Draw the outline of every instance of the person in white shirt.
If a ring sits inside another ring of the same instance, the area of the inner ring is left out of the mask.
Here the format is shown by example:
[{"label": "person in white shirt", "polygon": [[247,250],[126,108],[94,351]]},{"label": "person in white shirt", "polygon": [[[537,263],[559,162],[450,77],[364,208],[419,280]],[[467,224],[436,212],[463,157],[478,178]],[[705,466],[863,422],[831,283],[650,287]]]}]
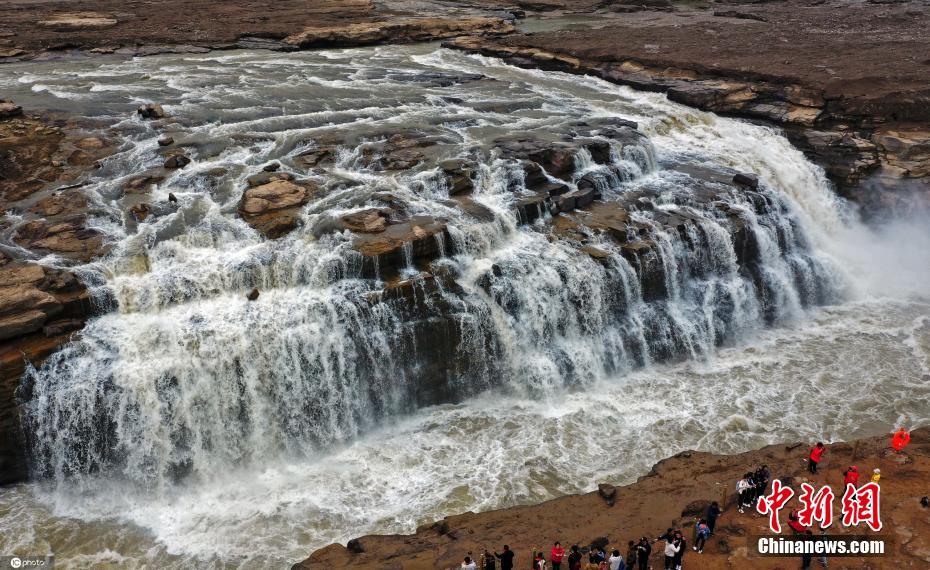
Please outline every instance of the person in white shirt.
[{"label": "person in white shirt", "polygon": [[477,570],[477,566],[475,562],[471,558],[470,556],[465,556],[463,563],[461,565],[462,570]]},{"label": "person in white shirt", "polygon": [[609,570],[620,570],[621,566],[624,564],[624,560],[620,553],[620,551],[615,549],[612,554],[608,559]]},{"label": "person in white shirt", "polygon": [[671,570],[674,566],[675,556],[680,549],[680,542],[676,539],[669,537],[667,539],[664,551],[665,559],[665,570]]}]

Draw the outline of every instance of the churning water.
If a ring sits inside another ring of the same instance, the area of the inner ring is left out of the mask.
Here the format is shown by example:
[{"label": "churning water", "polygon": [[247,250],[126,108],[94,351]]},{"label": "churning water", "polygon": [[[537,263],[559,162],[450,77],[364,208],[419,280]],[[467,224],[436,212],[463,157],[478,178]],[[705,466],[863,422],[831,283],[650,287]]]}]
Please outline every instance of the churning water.
[{"label": "churning water", "polygon": [[[101,300],[118,308],[90,322],[79,339],[29,375],[26,408],[36,482],[4,489],[0,498],[0,553],[54,554],[64,567],[283,567],[325,544],[372,532],[404,532],[449,513],[533,502],[590,488],[599,480],[631,481],[658,460],[688,447],[730,453],[782,440],[852,437],[880,433],[901,420],[918,427],[930,419],[930,301],[925,294],[927,233],[901,226],[883,237],[861,229],[833,196],[821,172],[771,129],[706,114],[599,80],[518,69],[428,45],[282,54],[248,52],[5,66],[0,72],[19,100],[100,117],[125,144],[86,187],[98,212],[93,224],[113,237],[113,254],[79,269]],[[581,156],[575,177],[600,171],[605,201],[644,187],[659,197],[636,215],[660,253],[662,295],[654,299],[614,244],[591,237],[609,258],[600,264],[565,242],[547,240],[546,224],[522,225],[512,206],[521,182],[513,164],[493,153],[495,139],[516,133],[547,141],[570,136],[580,123],[616,118],[636,121],[649,140],[614,148],[610,172]],[[367,302],[384,284],[359,277],[350,235],[320,231],[337,218],[386,194],[404,202],[410,214],[448,218],[450,242],[441,264],[457,277],[458,289],[431,293],[428,311],[455,324],[455,362],[431,363],[431,342],[395,304]],[[303,227],[279,240],[265,241],[234,213],[246,178],[272,159],[316,181],[325,190],[303,210]],[[172,117],[168,128],[195,162],[154,187],[149,202],[164,204],[170,191],[179,202],[141,224],[123,223],[127,202],[121,189],[130,177],[159,164],[157,130],[130,115],[137,104],[160,101]],[[427,162],[407,172],[380,172],[363,165],[364,145],[341,147],[332,168],[302,169],[295,157],[336,133],[376,139],[413,130],[438,142]],[[753,235],[756,252],[751,276],[742,270],[725,221],[707,204],[689,200],[696,172],[724,174],[733,170],[759,173],[764,204],[757,209],[736,191],[724,197]],[[476,219],[451,206],[435,160],[465,155],[483,157],[473,198],[494,215]],[[659,221],[669,212],[690,216],[701,235],[668,233]],[[253,286],[263,291],[255,303],[244,298]]]}]

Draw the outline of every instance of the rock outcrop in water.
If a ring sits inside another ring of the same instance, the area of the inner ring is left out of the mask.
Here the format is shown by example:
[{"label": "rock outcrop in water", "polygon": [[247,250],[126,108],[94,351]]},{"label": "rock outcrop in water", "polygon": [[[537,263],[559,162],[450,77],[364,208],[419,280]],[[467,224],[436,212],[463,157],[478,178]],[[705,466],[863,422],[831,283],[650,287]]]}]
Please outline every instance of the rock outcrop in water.
[{"label": "rock outcrop in water", "polygon": [[76,188],[53,189],[62,185],[79,186],[93,162],[109,153],[113,144],[98,137],[88,137],[72,125],[49,117],[24,116],[19,112],[0,119],[0,158],[3,164],[3,175],[0,179],[0,204],[6,212],[18,214],[17,222],[5,221],[13,243],[26,249],[17,251],[5,247],[0,253],[0,485],[21,480],[26,474],[23,441],[21,437],[19,412],[14,395],[27,364],[37,366],[71,337],[97,309],[86,287],[78,276],[66,269],[36,264],[26,256],[54,254],[71,261],[87,261],[108,251],[101,232],[87,227],[88,199]]},{"label": "rock outcrop in water", "polygon": [[247,223],[269,238],[281,237],[295,228],[299,223],[300,207],[307,203],[316,187],[310,182],[296,183],[282,179],[277,179],[250,188],[245,191],[239,206],[239,213]]},{"label": "rock outcrop in water", "polygon": [[25,476],[25,462],[23,442],[20,436],[20,421],[14,395],[27,363],[37,365],[70,337],[71,332],[81,328],[93,311],[93,305],[87,290],[77,277],[66,270],[46,268],[32,263],[14,261],[5,256],[0,259],[0,485],[16,481]]}]

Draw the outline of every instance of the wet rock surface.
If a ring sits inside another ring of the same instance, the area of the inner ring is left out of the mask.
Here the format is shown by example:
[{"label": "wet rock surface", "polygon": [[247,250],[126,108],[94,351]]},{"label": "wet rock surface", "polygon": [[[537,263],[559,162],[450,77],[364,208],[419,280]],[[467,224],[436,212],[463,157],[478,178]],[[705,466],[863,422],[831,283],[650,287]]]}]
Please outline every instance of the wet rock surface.
[{"label": "wet rock surface", "polygon": [[14,394],[27,363],[37,365],[67,340],[73,332],[81,328],[86,320],[95,310],[87,290],[77,277],[67,270],[44,267],[30,262],[16,261],[5,255],[0,255],[0,485],[21,480],[25,475],[25,467],[16,400]]},{"label": "wet rock surface", "polygon": [[309,182],[294,183],[283,179],[277,179],[251,187],[244,192],[238,208],[239,213],[246,222],[267,237],[273,239],[284,235],[297,227],[300,222],[299,214],[301,206],[308,202],[316,186]]}]

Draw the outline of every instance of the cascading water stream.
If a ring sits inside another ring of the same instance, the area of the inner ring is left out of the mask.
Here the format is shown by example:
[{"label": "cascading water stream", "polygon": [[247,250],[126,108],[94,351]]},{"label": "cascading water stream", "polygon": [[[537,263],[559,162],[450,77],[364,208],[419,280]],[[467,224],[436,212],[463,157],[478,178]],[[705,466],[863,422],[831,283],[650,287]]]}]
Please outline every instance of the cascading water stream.
[{"label": "cascading water stream", "polygon": [[[850,279],[832,258],[828,237],[845,216],[821,173],[772,129],[715,117],[592,79],[513,69],[494,60],[420,46],[290,54],[238,53],[79,64],[65,72],[22,76],[21,87],[109,120],[126,143],[86,188],[100,208],[96,223],[114,238],[113,254],[80,270],[102,301],[116,308],[88,323],[81,336],[24,379],[24,399],[37,491],[57,512],[94,521],[122,517],[146,527],[161,542],[162,565],[184,564],[185,556],[271,566],[308,548],[371,530],[400,530],[449,509],[494,508],[581,489],[601,475],[629,477],[668,452],[620,445],[628,464],[604,467],[590,448],[594,432],[623,434],[660,423],[677,445],[728,450],[774,438],[761,425],[782,421],[760,406],[778,387],[746,388],[755,372],[727,372],[727,359],[748,342],[791,334],[816,308],[845,300]],[[501,154],[497,141],[518,135],[551,142],[575,138],[578,130],[619,118],[636,121],[645,135],[634,142],[611,140],[606,164],[581,148],[567,177],[546,179],[577,191],[589,179],[606,203],[638,204],[622,241],[596,229],[598,210],[575,214],[588,225],[565,230],[543,207],[528,213],[514,206],[533,194],[519,161]],[[447,220],[447,230],[434,235],[438,258],[424,267],[410,241],[403,246],[398,276],[380,260],[370,276],[349,232],[330,230],[341,216],[384,201],[403,203],[407,215]],[[157,161],[157,130],[122,115],[143,99],[164,102],[195,161],[153,188],[153,203],[175,193],[179,207],[131,228],[123,223],[122,184]],[[264,240],[235,214],[246,179],[272,159],[315,182],[324,190],[301,211],[302,227],[278,240]],[[371,168],[366,149],[403,130],[435,141],[421,165],[394,173]],[[438,163],[463,157],[478,160],[471,199],[483,212],[478,216],[452,202]],[[716,412],[700,393],[687,405],[692,372],[739,404],[753,389],[756,419],[740,409]],[[461,469],[460,453],[485,455],[484,481],[459,473],[461,492],[425,491],[440,473]],[[340,145],[329,168],[300,168],[298,158],[335,133],[358,133],[358,145]],[[384,508],[358,504],[347,479],[385,486]],[[757,172],[762,183],[754,192],[726,184],[734,171]],[[588,400],[610,394],[607,418],[585,412]],[[246,512],[234,521],[208,512],[222,504]],[[256,544],[286,553],[259,553],[230,535],[249,535]],[[273,538],[289,532],[307,534],[283,547]],[[812,422],[827,421],[828,412],[803,410]],[[236,477],[256,479],[247,490],[234,489]],[[724,434],[716,444],[698,440],[709,432]],[[551,407],[551,423],[532,430]],[[255,302],[244,297],[253,286],[262,292]],[[584,243],[560,238],[570,230]]]}]

